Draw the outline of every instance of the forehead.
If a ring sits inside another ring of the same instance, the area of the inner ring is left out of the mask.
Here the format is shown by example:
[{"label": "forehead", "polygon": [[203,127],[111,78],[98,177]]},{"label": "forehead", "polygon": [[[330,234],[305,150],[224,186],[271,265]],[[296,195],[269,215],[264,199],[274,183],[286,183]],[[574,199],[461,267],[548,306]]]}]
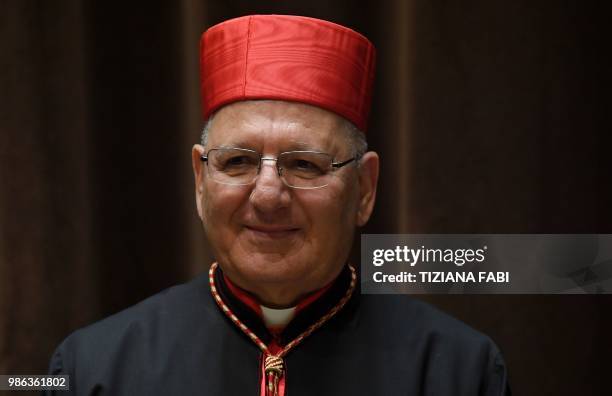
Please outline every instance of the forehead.
[{"label": "forehead", "polygon": [[269,147],[280,151],[305,149],[326,150],[337,150],[346,145],[345,120],[334,113],[311,105],[284,101],[265,100],[235,102],[222,108],[216,113],[209,133],[208,142],[210,147],[226,146],[251,148],[259,150],[263,150]]}]

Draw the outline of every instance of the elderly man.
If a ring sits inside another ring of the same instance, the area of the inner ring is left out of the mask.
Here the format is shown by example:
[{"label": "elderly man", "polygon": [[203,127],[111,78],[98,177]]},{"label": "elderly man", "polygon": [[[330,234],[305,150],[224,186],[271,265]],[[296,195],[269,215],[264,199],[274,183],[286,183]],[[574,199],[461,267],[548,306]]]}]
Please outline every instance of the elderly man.
[{"label": "elderly man", "polygon": [[71,391],[77,394],[145,395],[503,395],[507,388],[504,363],[497,348],[488,338],[426,305],[404,296],[359,296],[355,267],[347,263],[355,229],[368,221],[374,205],[379,166],[378,154],[368,151],[362,131],[366,131],[374,71],[374,47],[366,38],[347,28],[325,21],[295,16],[247,16],[216,25],[203,34],[201,50],[202,94],[206,122],[201,145],[194,145],[192,153],[197,209],[217,259],[207,275],[170,289],[120,313],[73,334],[60,345],[51,362],[51,373],[71,375]]}]

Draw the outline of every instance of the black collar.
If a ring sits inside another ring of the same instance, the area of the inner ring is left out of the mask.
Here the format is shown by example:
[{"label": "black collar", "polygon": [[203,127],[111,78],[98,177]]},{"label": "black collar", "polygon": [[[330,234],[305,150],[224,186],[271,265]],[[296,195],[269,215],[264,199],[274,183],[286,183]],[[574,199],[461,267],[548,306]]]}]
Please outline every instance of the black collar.
[{"label": "black collar", "polygon": [[[329,288],[325,293],[296,314],[296,315],[285,328],[280,335],[279,343],[284,346],[298,336],[319,319],[330,311],[340,300],[345,294],[350,285],[351,277],[351,271],[346,265],[339,275]],[[220,296],[224,302],[230,309],[251,331],[257,335],[262,342],[269,345],[273,337],[265,325],[261,317],[232,293],[225,282],[221,268],[219,266],[215,272],[215,277],[214,281]],[[356,289],[352,299],[353,301],[360,292]]]}]

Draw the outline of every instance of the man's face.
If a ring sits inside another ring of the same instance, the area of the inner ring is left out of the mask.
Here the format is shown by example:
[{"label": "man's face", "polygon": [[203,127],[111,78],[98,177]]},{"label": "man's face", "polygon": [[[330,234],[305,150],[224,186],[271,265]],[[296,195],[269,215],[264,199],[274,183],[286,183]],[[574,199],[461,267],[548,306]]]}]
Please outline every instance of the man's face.
[{"label": "man's face", "polygon": [[297,150],[310,150],[328,153],[337,161],[343,161],[352,157],[352,148],[343,129],[344,121],[339,116],[325,110],[304,104],[278,101],[250,101],[231,104],[218,111],[213,121],[206,147],[194,146],[193,158],[196,177],[196,196],[199,213],[218,261],[224,272],[239,286],[253,293],[270,305],[284,305],[293,303],[296,298],[324,286],[335,278],[347,260],[355,227],[366,222],[373,204],[374,192],[364,199],[363,170],[353,163],[334,171],[327,186],[316,189],[296,189],[286,186],[278,175],[275,162],[264,160],[258,177],[252,184],[237,186],[218,183],[211,179],[204,164],[199,161],[199,156],[212,148],[227,147],[245,148],[258,151],[268,158],[277,158],[280,153]]}]

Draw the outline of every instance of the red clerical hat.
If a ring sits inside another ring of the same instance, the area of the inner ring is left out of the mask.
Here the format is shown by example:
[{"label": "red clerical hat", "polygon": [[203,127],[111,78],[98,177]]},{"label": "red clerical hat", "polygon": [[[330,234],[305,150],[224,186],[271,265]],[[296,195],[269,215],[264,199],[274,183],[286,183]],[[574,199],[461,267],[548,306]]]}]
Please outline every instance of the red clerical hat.
[{"label": "red clerical hat", "polygon": [[362,131],[366,130],[370,107],[375,67],[375,49],[371,42],[359,33],[340,25],[326,21],[307,17],[280,15],[254,15],[232,19],[211,27],[202,36],[200,44],[201,87],[204,118],[208,118],[214,111],[227,104],[241,100],[256,99],[269,99],[295,101],[314,105],[334,112],[351,121]]}]

